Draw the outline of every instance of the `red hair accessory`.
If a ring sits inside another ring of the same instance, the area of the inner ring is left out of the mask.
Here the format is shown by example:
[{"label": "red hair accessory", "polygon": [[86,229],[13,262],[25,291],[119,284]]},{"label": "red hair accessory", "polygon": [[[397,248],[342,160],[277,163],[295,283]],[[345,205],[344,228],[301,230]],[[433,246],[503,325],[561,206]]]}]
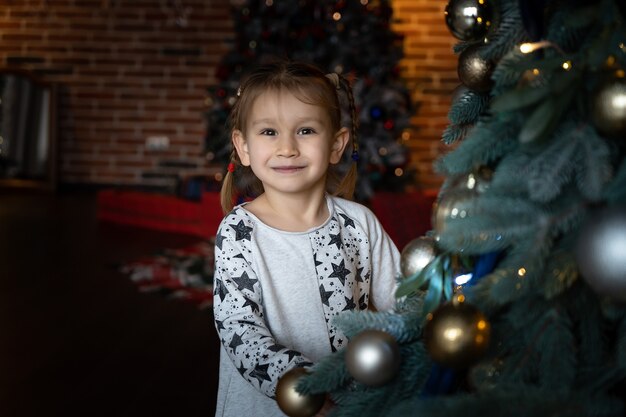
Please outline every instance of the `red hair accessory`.
[{"label": "red hair accessory", "polygon": [[233,173],[235,170],[235,165],[232,161],[231,163],[229,163],[227,168],[228,172]]}]

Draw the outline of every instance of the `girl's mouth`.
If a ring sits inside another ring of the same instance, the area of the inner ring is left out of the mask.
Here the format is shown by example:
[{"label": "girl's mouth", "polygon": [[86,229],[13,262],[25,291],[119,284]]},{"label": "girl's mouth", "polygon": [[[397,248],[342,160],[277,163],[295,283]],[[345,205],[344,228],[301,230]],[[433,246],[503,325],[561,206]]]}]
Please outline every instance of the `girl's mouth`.
[{"label": "girl's mouth", "polygon": [[293,173],[301,171],[304,167],[298,166],[281,166],[272,168],[275,171],[281,173]]}]

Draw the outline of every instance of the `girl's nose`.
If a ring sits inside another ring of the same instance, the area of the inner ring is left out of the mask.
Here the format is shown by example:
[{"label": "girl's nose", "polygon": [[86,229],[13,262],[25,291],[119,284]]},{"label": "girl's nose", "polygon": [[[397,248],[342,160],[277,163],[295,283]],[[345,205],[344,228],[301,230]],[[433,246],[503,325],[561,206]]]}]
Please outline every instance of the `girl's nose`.
[{"label": "girl's nose", "polygon": [[284,157],[292,157],[297,156],[298,152],[297,145],[295,138],[291,135],[283,135],[278,143],[277,154]]}]

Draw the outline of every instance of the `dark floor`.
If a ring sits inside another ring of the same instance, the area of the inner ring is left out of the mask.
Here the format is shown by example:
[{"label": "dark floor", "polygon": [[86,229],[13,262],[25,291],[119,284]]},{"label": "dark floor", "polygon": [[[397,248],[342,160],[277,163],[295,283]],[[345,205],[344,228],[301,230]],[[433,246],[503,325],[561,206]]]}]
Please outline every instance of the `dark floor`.
[{"label": "dark floor", "polygon": [[214,415],[218,361],[218,342],[210,314],[182,301],[168,300],[154,294],[139,293],[127,277],[117,272],[116,263],[152,253],[167,247],[178,247],[197,242],[197,238],[97,222],[95,196],[89,193],[48,195],[0,191],[0,417],[59,416],[105,416],[109,417],[210,416]]}]

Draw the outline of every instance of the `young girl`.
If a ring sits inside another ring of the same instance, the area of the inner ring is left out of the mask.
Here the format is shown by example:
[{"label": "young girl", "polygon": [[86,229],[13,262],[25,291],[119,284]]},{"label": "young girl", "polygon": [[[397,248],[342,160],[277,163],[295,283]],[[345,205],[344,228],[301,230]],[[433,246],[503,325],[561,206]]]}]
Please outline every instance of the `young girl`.
[{"label": "young girl", "polygon": [[[222,221],[216,236],[214,290],[214,312],[216,327],[222,343],[216,416],[283,416],[274,399],[276,384],[283,374],[294,367],[307,366],[347,345],[347,339],[333,324],[333,317],[345,310],[390,309],[394,306],[395,279],[399,274],[399,253],[371,211],[361,205],[339,197],[351,198],[354,189],[356,170],[354,165],[342,179],[331,170],[340,161],[352,135],[353,166],[357,159],[355,106],[350,86],[346,80],[336,74],[325,75],[314,67],[302,63],[283,63],[265,65],[251,73],[241,86],[231,116],[233,153],[222,191],[222,205],[226,216]],[[342,127],[339,93],[342,88],[347,94],[351,108],[352,130]],[[236,187],[234,176],[239,176],[238,184],[245,183],[256,198],[233,208],[233,200],[243,192]]]}]

